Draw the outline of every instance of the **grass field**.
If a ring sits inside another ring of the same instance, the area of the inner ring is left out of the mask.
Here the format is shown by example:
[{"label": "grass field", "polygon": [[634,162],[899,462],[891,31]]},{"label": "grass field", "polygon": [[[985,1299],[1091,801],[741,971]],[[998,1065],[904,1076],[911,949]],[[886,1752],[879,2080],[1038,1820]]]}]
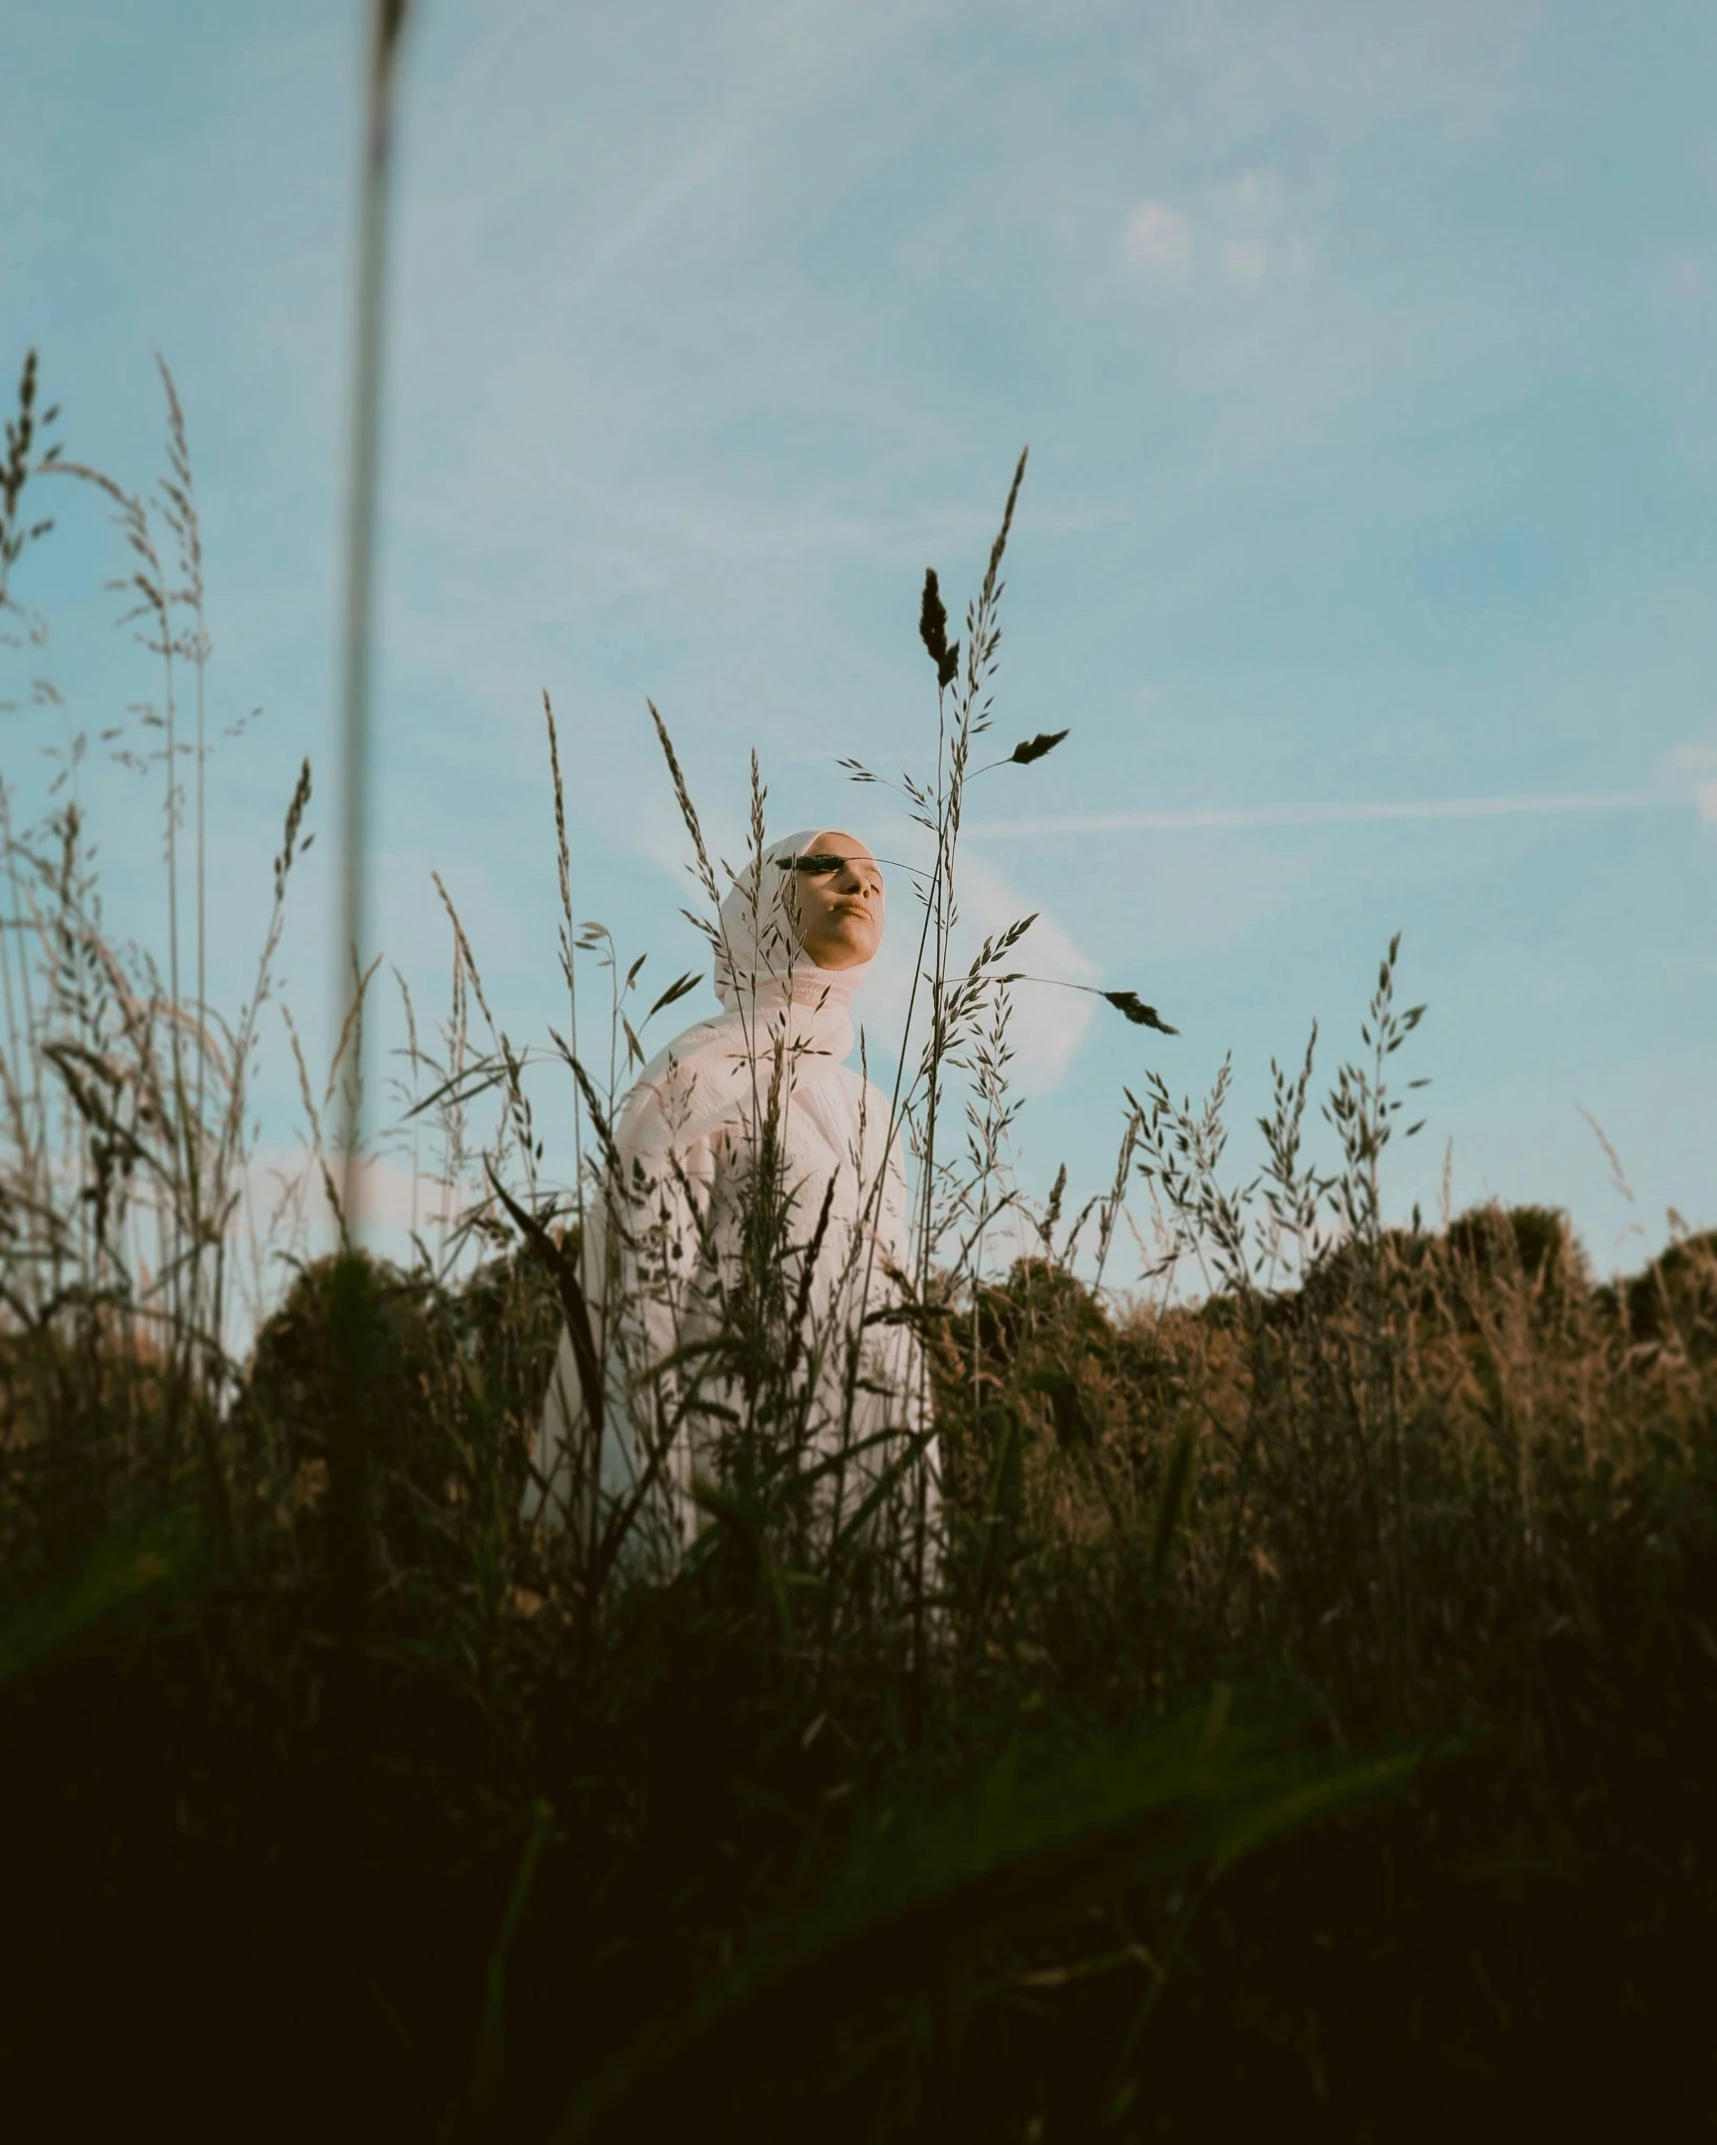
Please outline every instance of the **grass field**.
[{"label": "grass field", "polygon": [[[200,544],[183,418],[169,384],[169,475],[148,499],[85,472],[118,517],[159,690],[136,749],[170,827],[171,944],[138,952],[105,923],[74,775],[30,825],[5,788],[4,1135],[0,1142],[0,1824],[8,1870],[0,2086],[25,2135],[93,2135],[121,2122],[200,2136],[1163,2139],[1271,2132],[1384,2139],[1710,2121],[1707,1946],[1717,1900],[1717,1237],[1685,1237],[1626,1282],[1599,1285],[1559,1213],[1531,1207],[1387,1221],[1385,1158],[1410,1086],[1395,1070],[1421,1010],[1399,1011],[1391,943],[1351,1063],[1281,1073],[1253,1175],[1231,1173],[1221,1109],[1141,1088],[1111,1187],[1027,1213],[1029,1256],[1004,1242],[1008,949],[948,971],[965,757],[989,722],[1004,540],[955,647],[928,589],[921,631],[937,672],[937,762],[916,797],[926,825],[925,992],[905,1106],[924,1200],[915,1306],[931,1369],[944,1496],[938,1557],[891,1591],[790,1523],[792,1489],[712,1503],[699,1552],[668,1580],[591,1586],[573,1547],[521,1521],[531,1439],[564,1307],[554,1259],[570,1217],[537,1174],[529,1054],[488,1026],[476,956],[459,929],[456,1000],[411,1066],[458,1226],[401,1267],[352,1251],[289,1263],[246,1203],[256,1053],[284,1037],[270,963],[312,810],[309,770],[287,808],[270,933],[249,1002],[225,1016],[206,1001]],[[50,452],[31,369],[9,437],[1,592],[13,618]],[[598,1114],[627,1082],[625,966],[566,906],[562,957],[586,1033],[622,1039]],[[340,1071],[304,1083],[307,1179],[338,1174],[320,1140]],[[1136,1219],[1155,1285],[1108,1286]]]}]

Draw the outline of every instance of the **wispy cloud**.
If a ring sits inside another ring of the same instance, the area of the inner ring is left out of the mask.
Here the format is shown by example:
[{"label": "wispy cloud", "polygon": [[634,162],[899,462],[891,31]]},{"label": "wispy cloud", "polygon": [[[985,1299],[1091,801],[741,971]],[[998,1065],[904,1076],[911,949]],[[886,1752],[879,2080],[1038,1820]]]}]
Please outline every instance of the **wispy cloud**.
[{"label": "wispy cloud", "polygon": [[591,257],[594,265],[605,266],[645,238],[653,227],[685,200],[718,177],[728,156],[728,143],[718,137],[704,144],[695,154],[652,187],[629,215],[594,246]]},{"label": "wispy cloud", "polygon": [[1702,820],[1709,825],[1717,825],[1717,744],[1698,741],[1676,747],[1669,755],[1669,765],[1678,777],[1692,777],[1692,796]]},{"label": "wispy cloud", "polygon": [[1268,259],[1267,249],[1263,242],[1255,239],[1231,240],[1224,246],[1223,257],[1225,270],[1232,281],[1248,284],[1260,281],[1264,276]]},{"label": "wispy cloud", "polygon": [[1171,812],[1130,811],[1005,819],[970,823],[965,832],[972,839],[1150,831],[1212,832],[1399,821],[1465,820],[1591,813],[1664,807],[1681,801],[1658,790],[1589,794],[1561,794],[1462,799],[1288,804]]},{"label": "wispy cloud", "polygon": [[1135,206],[1128,218],[1122,240],[1123,257],[1130,266],[1166,278],[1178,278],[1186,274],[1193,248],[1193,232],[1186,217],[1162,202],[1147,200]]},{"label": "wispy cloud", "polygon": [[[1093,983],[1102,971],[1040,899],[1029,899],[998,868],[969,855],[961,860],[959,912],[950,959],[951,970],[963,970],[985,936],[995,934],[1034,911],[1035,920],[1009,963],[1050,982]],[[1095,1014],[1096,1001],[1087,995],[1032,984],[1016,985],[1010,1041],[1015,1056],[1009,1072],[1017,1091],[1035,1098],[1046,1096],[1066,1075]],[[915,962],[918,916],[897,884],[889,928],[873,971],[867,980],[861,1008],[872,1042],[892,1051],[903,1028]],[[919,990],[916,1019],[923,1023],[926,998]]]}]

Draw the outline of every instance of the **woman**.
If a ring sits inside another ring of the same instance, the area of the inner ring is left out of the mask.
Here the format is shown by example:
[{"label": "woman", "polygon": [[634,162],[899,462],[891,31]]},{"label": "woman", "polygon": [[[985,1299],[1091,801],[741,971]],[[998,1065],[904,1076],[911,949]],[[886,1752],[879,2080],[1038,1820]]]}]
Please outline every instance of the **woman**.
[{"label": "woman", "polygon": [[579,1266],[603,1380],[601,1440],[594,1438],[570,1334],[564,1333],[539,1432],[530,1510],[547,1524],[571,1524],[590,1553],[668,1569],[691,1545],[709,1508],[764,1515],[788,1543],[856,1539],[909,1558],[921,1573],[936,1497],[920,1348],[900,1310],[911,1258],[904,1169],[886,1098],[844,1062],[855,1044],[848,1007],[878,953],[885,920],[884,880],[869,849],[841,829],[800,833],[764,849],[720,905],[715,978],[723,1013],[688,1030],[649,1063],[620,1110],[587,1213]]}]

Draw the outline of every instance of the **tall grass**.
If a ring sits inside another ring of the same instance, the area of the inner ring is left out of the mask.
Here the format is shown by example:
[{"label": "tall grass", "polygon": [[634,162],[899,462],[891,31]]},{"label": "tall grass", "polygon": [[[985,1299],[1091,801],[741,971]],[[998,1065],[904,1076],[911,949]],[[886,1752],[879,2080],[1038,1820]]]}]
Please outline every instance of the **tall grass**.
[{"label": "tall grass", "polygon": [[[636,2136],[669,2122],[744,2137],[1174,2137],[1259,2119],[1376,2137],[1645,2101],[1694,2082],[1702,2041],[1679,1951],[1713,1905],[1708,1759],[1717,1708],[1717,1244],[1687,1236],[1625,1285],[1598,1287],[1560,1214],[1486,1209],[1391,1225],[1385,1174],[1423,1009],[1398,1010],[1396,940],[1318,1117],[1316,1040],[1276,1081],[1255,1165],[1230,1160],[1227,1070],[1200,1103],[1147,1069],[1126,1094],[1112,1181],[1033,1206],[1006,1174],[1012,1024],[1030,918],[953,964],[966,793],[993,710],[1004,560],[1024,459],[957,647],[933,575],[919,604],[936,728],[906,795],[922,835],[915,990],[888,1108],[914,1164],[911,1269],[854,1287],[917,1334],[925,1381],[852,1503],[806,1412],[819,1363],[859,1381],[851,1328],[811,1318],[798,1285],[820,1224],[769,1154],[790,1085],[764,1051],[740,1267],[672,1376],[643,1348],[615,1266],[593,1310],[578,1250],[599,1201],[613,1246],[648,1232],[607,1151],[621,1098],[690,979],[657,990],[579,905],[560,772],[587,746],[547,725],[565,1023],[524,1044],[501,1024],[448,885],[448,1007],[432,1025],[403,983],[393,1123],[374,1131],[437,1180],[409,1258],[311,1256],[311,1191],[341,1213],[339,1096],[361,1011],[314,1072],[275,998],[275,956],[314,801],[307,765],[287,805],[258,969],[236,1012],[207,1004],[203,810],[181,853],[185,683],[209,662],[186,422],[167,374],[167,489],[136,495],[44,446],[32,365],[8,437],[0,595],[27,653],[35,628],[18,590],[47,482],[92,484],[117,517],[156,687],[154,721],[110,742],[163,790],[166,957],[115,941],[76,782],[87,740],[36,818],[6,785],[0,1362],[0,1838],[29,1850],[0,2030],[18,2097],[96,2089],[70,2052],[101,2042],[113,2098],[202,2126],[449,2137]],[[623,1553],[643,1513],[587,1501],[588,1528],[532,1523],[532,1440],[559,1330],[584,1309],[594,1396],[614,1364],[662,1459],[704,1417],[720,1423],[693,1551],[652,1567]],[[248,1141],[264,1042],[296,1052],[305,1156],[278,1214],[257,1211]],[[727,884],[658,717],[706,935]],[[557,1159],[538,1131],[545,1081],[570,1082],[582,1152]],[[199,890],[196,960],[176,962],[180,879]],[[1121,988],[1113,1008],[1151,1034],[1168,1024]],[[754,770],[750,848],[761,859],[767,796]],[[1003,759],[1028,767],[1059,740],[1030,738]]]}]

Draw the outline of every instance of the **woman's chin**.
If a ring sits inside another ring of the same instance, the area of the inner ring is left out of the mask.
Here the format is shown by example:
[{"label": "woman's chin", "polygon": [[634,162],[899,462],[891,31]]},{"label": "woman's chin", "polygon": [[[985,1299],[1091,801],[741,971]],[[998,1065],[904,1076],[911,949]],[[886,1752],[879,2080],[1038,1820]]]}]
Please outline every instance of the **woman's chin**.
[{"label": "woman's chin", "polygon": [[843,933],[818,940],[806,947],[815,965],[825,970],[838,971],[863,965],[874,957],[875,945]]}]

